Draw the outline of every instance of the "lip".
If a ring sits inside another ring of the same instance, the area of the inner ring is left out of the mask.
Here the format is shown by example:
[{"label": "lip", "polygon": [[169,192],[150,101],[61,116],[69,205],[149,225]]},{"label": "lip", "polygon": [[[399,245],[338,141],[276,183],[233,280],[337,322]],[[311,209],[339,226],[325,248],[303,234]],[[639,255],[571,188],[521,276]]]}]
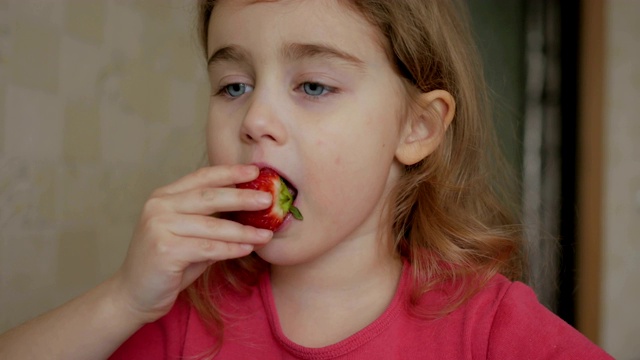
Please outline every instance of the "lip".
[{"label": "lip", "polygon": [[251,164],[256,166],[261,169],[267,167],[272,169],[276,171],[289,185],[295,189],[296,193],[296,197],[297,199],[298,188],[296,184],[282,171],[277,167],[271,164],[264,162],[253,162]]},{"label": "lip", "polygon": [[[293,193],[294,199],[292,205],[297,206],[299,191],[296,185],[291,181],[289,177],[285,174],[277,167],[269,163],[265,162],[252,162],[249,164],[256,166],[260,169],[264,168],[268,168],[272,169],[277,172],[282,179],[287,183],[289,187],[293,188],[294,194]],[[285,217],[280,225],[273,233],[278,233],[284,231],[290,226],[294,219],[293,215],[289,212]]]},{"label": "lip", "polygon": [[285,217],[281,225],[276,229],[275,233],[278,233],[283,231],[290,226],[290,225],[293,221],[293,215],[290,213],[288,213]]}]

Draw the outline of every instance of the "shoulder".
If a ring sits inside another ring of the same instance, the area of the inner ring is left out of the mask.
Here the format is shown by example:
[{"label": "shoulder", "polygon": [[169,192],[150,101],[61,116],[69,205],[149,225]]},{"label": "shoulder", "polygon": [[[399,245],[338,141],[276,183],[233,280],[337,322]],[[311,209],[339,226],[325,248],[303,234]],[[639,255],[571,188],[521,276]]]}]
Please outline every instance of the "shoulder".
[{"label": "shoulder", "polygon": [[[500,274],[493,277],[462,304],[446,315],[426,324],[437,329],[423,333],[423,341],[436,340],[440,346],[439,351],[446,346],[448,353],[457,355],[449,358],[507,359],[613,359],[575,329],[541,304],[531,288],[520,282],[512,282]],[[447,305],[451,300],[451,294],[458,294],[466,288],[445,283],[438,291],[424,293],[421,304],[437,304],[436,308]],[[470,280],[465,285],[470,286]]]},{"label": "shoulder", "polygon": [[472,314],[486,325],[484,329],[487,338],[486,349],[487,358],[497,359],[518,358],[557,359],[611,359],[611,357],[571,326],[542,305],[531,288],[520,282],[512,282],[501,275],[496,275],[464,306],[468,315]]}]

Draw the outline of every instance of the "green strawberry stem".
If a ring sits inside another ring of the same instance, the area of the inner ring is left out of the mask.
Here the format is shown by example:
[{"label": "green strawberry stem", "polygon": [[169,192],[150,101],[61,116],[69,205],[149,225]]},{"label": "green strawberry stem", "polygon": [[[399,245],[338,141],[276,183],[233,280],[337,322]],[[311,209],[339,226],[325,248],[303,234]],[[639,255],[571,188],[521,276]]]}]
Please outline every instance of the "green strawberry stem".
[{"label": "green strawberry stem", "polygon": [[293,216],[295,219],[299,220],[303,220],[303,217],[299,209],[292,205],[291,204],[289,211]]},{"label": "green strawberry stem", "polygon": [[282,179],[280,179],[280,192],[278,201],[280,206],[285,213],[291,213],[295,219],[299,220],[303,220],[303,217],[301,213],[293,204],[293,197],[290,192],[288,188]]}]

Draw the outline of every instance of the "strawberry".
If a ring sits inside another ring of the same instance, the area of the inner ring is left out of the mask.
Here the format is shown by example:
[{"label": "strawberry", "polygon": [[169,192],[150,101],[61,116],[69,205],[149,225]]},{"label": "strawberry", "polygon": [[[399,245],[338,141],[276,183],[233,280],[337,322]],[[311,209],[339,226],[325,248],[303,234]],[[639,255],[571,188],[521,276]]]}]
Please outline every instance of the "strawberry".
[{"label": "strawberry", "polygon": [[233,212],[228,215],[229,219],[236,221],[242,224],[275,231],[279,228],[289,213],[297,220],[302,220],[303,217],[299,210],[293,205],[295,194],[295,190],[290,189],[285,181],[275,170],[266,167],[260,169],[259,176],[253,181],[236,185],[236,188],[257,190],[271,193],[273,197],[273,203],[268,209],[256,211],[245,211]]}]

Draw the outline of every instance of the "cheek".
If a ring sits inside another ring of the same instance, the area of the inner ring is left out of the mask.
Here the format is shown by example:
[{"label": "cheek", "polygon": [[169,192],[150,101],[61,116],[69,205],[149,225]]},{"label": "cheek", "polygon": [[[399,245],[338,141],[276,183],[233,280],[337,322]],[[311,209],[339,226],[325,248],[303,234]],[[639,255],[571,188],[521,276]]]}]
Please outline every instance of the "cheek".
[{"label": "cheek", "polygon": [[352,111],[350,116],[340,116],[333,119],[341,119],[309,130],[305,133],[313,135],[311,139],[306,139],[300,142],[312,145],[309,154],[319,163],[318,167],[335,167],[337,171],[348,173],[364,171],[364,175],[370,171],[371,167],[384,167],[393,159],[397,143],[399,139],[399,117],[391,111],[375,108],[366,113]]},{"label": "cheek", "polygon": [[336,166],[340,166],[342,162],[342,155],[340,151],[336,153],[329,153],[328,149],[329,150],[338,148],[336,146],[332,146],[322,139],[317,139],[315,142],[315,147],[321,152],[329,154],[328,158],[333,160],[332,163]]},{"label": "cheek", "polygon": [[324,206],[335,207],[336,203],[347,202],[356,206],[361,203],[367,203],[371,201],[370,197],[375,198],[385,186],[393,156],[390,144],[384,144],[384,139],[373,134],[365,135],[361,133],[357,135],[344,133],[338,136],[316,140],[310,157],[313,161],[308,162],[308,171],[312,173],[308,180],[309,189],[314,189],[313,193],[316,201]]},{"label": "cheek", "polygon": [[210,144],[208,144],[208,162],[210,166],[214,166],[218,165],[229,164],[232,162],[225,158],[225,152]]},{"label": "cheek", "polygon": [[238,141],[234,141],[238,138],[229,132],[232,130],[226,129],[210,120],[206,130],[206,146],[209,165],[214,166],[214,165],[233,164],[238,162],[236,151]]}]

